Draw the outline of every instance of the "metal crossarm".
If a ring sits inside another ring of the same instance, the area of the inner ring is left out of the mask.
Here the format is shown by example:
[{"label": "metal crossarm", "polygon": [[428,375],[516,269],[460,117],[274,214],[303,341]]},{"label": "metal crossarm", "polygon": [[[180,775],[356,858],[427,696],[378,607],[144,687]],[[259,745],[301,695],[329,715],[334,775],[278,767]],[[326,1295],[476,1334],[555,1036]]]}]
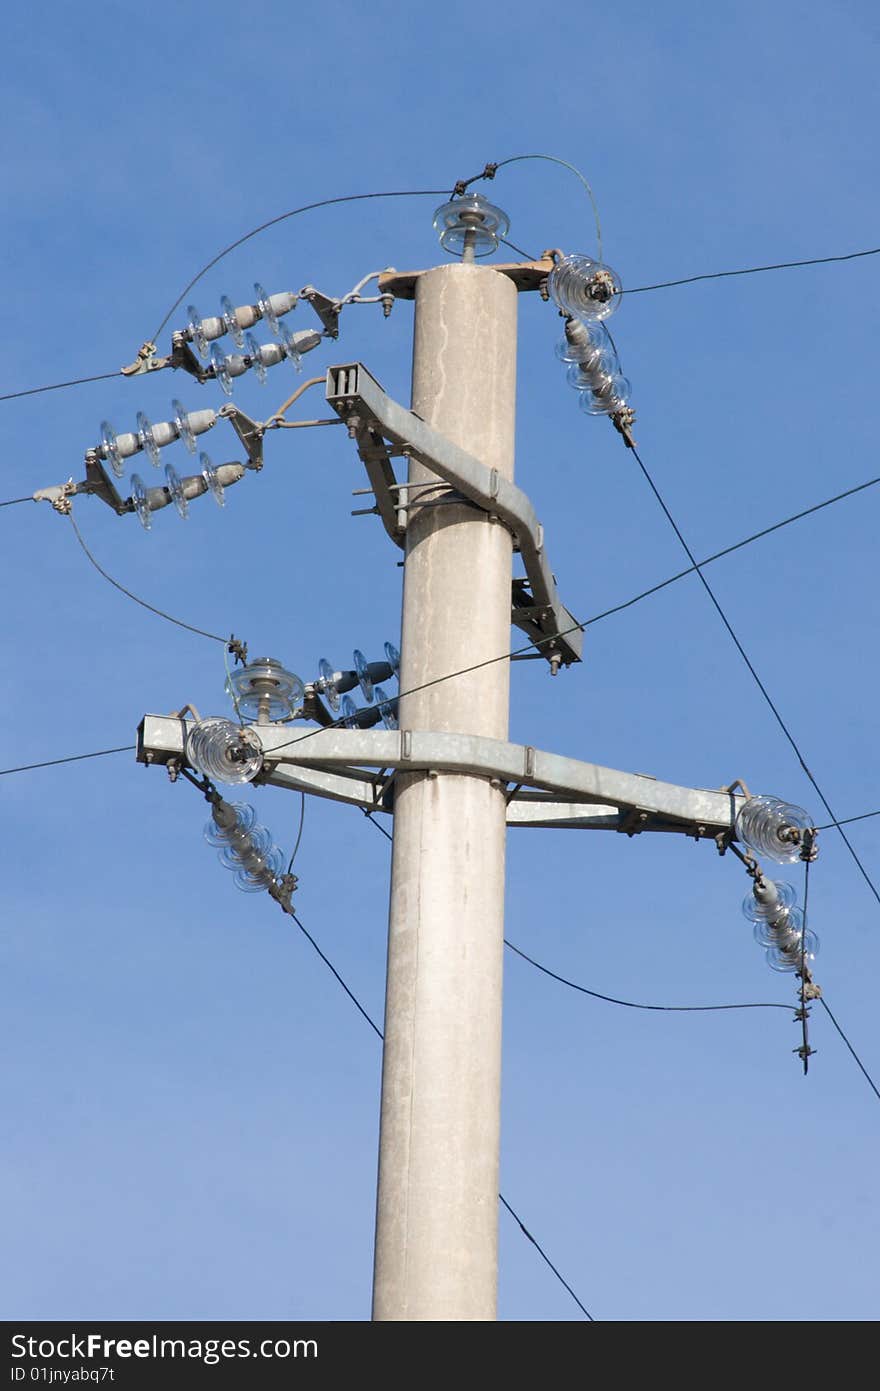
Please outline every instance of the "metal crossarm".
[{"label": "metal crossarm", "polygon": [[[733,830],[736,813],[744,798],[729,792],[681,787],[641,774],[631,774],[517,744],[471,735],[427,732],[330,729],[295,734],[289,725],[252,725],[247,728],[259,738],[266,763],[258,781],[357,805],[367,810],[388,810],[394,803],[387,793],[390,773],[398,770],[455,773],[494,780],[509,787],[507,821],[510,826],[615,830],[631,835],[647,831],[667,831],[708,839]],[[187,722],[181,718],[148,715],[139,727],[137,761],[162,764],[185,761]]]}]

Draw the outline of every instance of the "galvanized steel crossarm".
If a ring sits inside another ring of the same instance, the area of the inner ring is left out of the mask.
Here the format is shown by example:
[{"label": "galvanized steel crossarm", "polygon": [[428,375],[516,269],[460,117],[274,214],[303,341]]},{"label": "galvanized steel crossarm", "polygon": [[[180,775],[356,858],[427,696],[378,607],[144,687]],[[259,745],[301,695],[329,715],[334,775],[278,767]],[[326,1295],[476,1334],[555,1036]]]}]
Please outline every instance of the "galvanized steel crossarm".
[{"label": "galvanized steel crossarm", "polygon": [[[267,763],[259,781],[354,804],[370,810],[382,809],[382,792],[394,770],[456,773],[494,779],[513,788],[508,801],[508,825],[551,826],[622,831],[629,834],[663,830],[708,837],[731,831],[743,797],[729,792],[681,787],[641,774],[631,774],[510,742],[457,733],[328,729],[296,736],[289,725],[255,725],[248,727],[259,737]],[[177,717],[147,715],[139,728],[137,756],[139,762],[164,764],[185,758],[187,722]]]}]

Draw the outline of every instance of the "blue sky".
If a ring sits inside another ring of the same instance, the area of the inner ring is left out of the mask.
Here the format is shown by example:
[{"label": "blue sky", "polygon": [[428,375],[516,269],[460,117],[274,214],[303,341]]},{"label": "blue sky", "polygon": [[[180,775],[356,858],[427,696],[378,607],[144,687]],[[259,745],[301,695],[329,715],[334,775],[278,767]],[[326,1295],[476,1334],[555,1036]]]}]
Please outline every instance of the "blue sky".
[{"label": "blue sky", "polygon": [[[348,4],[298,14],[290,4],[67,8],[52,1],[8,16],[3,104],[5,392],[115,369],[131,359],[199,266],[249,228],[303,202],[373,189],[447,188],[488,161],[540,150],[579,164],[597,192],[608,259],[629,287],[720,269],[855,250],[878,244],[875,163],[877,12],[867,4],[587,5],[538,17],[531,6]],[[267,898],[239,895],[200,836],[205,812],[196,793],[124,755],[2,778],[5,1225],[12,1254],[0,1282],[7,1318],[368,1318],[380,1062],[376,1040],[306,943]],[[630,1012],[576,995],[510,957],[506,964],[502,1189],[598,1320],[868,1319],[877,1315],[877,1103],[824,1015],[814,1012],[810,1077],[800,1075],[795,1028],[780,1010],[670,1016]],[[612,326],[632,386],[641,454],[699,557],[876,474],[873,422],[877,262],[868,260],[658,291],[625,300]],[[377,521],[348,515],[364,475],[343,431],[274,435],[264,471],[233,488],[223,513],[201,499],[185,524],[163,512],[149,534],[88,498],[77,502],[78,524],[103,565],[136,593],[199,627],[241,635],[309,680],[322,654],[339,664],[398,635],[400,570]],[[709,788],[740,778],[827,817],[694,577],[587,631],[584,663],[551,682],[541,662],[513,668],[511,738],[609,765]],[[658,1004],[791,1000],[793,984],[769,972],[738,908],[747,883],[734,859],[684,840],[515,831],[509,837],[507,936],[551,968],[605,993]],[[226,712],[221,648],[140,611],[90,569],[63,518],[33,503],[0,511],[5,589],[3,767],[129,743],[144,711]],[[876,492],[871,489],[713,565],[708,576],[837,814],[877,808]],[[553,355],[559,320],[536,296],[521,296],[516,476],[543,519],[563,599],[579,617],[601,611],[684,567],[677,540],[612,428],[582,415]],[[283,223],[231,254],[193,292],[206,315],[224,292],[242,303],[253,283],[342,293],[369,270],[442,260],[431,228],[432,198],[337,207]],[[354,810],[310,803],[298,862],[300,915],[372,1014],[381,1019],[389,846]],[[126,430],[140,409],[161,420],[175,394],[193,408],[218,404],[219,392],[164,373],[0,402],[6,499],[75,476],[104,416]],[[870,1071],[880,1072],[873,983],[880,960],[880,909],[832,831],[810,881],[811,923],[822,939],[816,978]],[[505,168],[487,191],[508,213],[518,246],[594,250],[590,209],[579,182],[557,167],[530,161]],[[390,318],[354,307],[308,366],[360,359],[397,399],[407,400],[412,308],[399,303]],[[501,1213],[500,1318],[563,1321],[579,1313],[508,1217]],[[255,788],[252,801],[283,847],[295,840],[298,798]],[[265,388],[246,380],[235,399],[266,416],[295,385],[278,367]],[[850,829],[868,871],[880,879],[880,818]],[[209,437],[214,456],[236,457],[226,426]]]}]

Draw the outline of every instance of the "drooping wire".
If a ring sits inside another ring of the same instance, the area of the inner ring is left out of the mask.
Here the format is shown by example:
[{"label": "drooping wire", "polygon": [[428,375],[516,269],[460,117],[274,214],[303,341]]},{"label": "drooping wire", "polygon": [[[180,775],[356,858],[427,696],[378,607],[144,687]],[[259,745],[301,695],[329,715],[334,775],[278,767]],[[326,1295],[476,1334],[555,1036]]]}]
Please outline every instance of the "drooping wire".
[{"label": "drooping wire", "polygon": [[78,527],[71,509],[68,515],[77,540],[88,559],[101,576],[115,588],[142,607],[175,625],[190,632],[226,645],[228,639],[189,624],[176,618],[139,597],[129,590],[105,571],[89,549]]},{"label": "drooping wire", "polygon": [[7,768],[0,770],[0,776],[38,769],[115,754],[134,751],[136,746],[131,745],[101,750],[79,755],[68,756],[20,766]]},{"label": "drooping wire", "polygon": [[304,827],[305,811],[305,792],[301,790],[301,803],[299,823],[297,835],[287,868],[287,874],[290,875],[301,841]]},{"label": "drooping wire", "polygon": [[[609,996],[576,983],[554,972],[525,953],[508,939],[504,937],[504,945],[513,952],[539,971],[562,984],[578,992],[609,1003],[635,1009],[668,1012],[709,1012],[741,1009],[774,1008],[790,1011],[792,1006],[788,1004],[764,1003],[734,1004],[691,1006],[675,1006],[638,1003]],[[390,842],[394,839],[369,810],[364,809],[365,815]]]},{"label": "drooping wire", "polygon": [[735,1004],[676,1006],[639,1003],[608,996],[579,984],[556,973],[528,955],[505,937],[504,942],[506,947],[537,970],[560,983],[582,994],[616,1005],[634,1009],[663,1012],[709,1012],[745,1009],[782,1009],[790,1012],[792,1008],[791,1004],[781,1004],[770,1002]]},{"label": "drooping wire", "polygon": [[600,220],[597,202],[592,188],[585,176],[576,166],[556,156],[540,153],[530,153],[509,157],[496,163],[488,164],[482,173],[467,181],[467,185],[483,179],[494,178],[497,171],[514,163],[535,160],[549,162],[562,167],[574,174],[583,186],[589,198],[594,216],[597,245],[598,259],[602,261],[602,237]]},{"label": "drooping wire", "polygon": [[[384,1034],[365,1009],[327,956],[293,910],[289,909],[289,914],[357,1009],[379,1039],[384,1041]],[[595,1321],[572,1288],[553,1264],[534,1236],[529,1232],[503,1194],[499,1192],[499,1201],[519,1224],[524,1234],[539,1252],[556,1277],[590,1321]]]},{"label": "drooping wire", "polygon": [[0,395],[0,401],[5,401],[89,383],[111,379],[120,375],[119,369],[117,371],[95,375],[48,385],[41,386]]},{"label": "drooping wire", "polygon": [[172,315],[198,281],[227,255],[258,234],[283,221],[308,212],[335,205],[375,199],[442,196],[446,193],[443,189],[413,190],[372,192],[332,197],[297,207],[267,220],[230,243],[205,264],[187,284],[170,307],[152,337],[152,341],[156,341]]},{"label": "drooping wire", "polygon": [[795,739],[762,681],[684,537],[635,446],[631,445],[630,450],[636,460],[643,475],[693,567],[711,602],[792,750],[825,809],[833,821],[850,854],[876,901],[880,904],[880,894],[845,832],[837,822],[836,816],[825,795],[809,767]]}]

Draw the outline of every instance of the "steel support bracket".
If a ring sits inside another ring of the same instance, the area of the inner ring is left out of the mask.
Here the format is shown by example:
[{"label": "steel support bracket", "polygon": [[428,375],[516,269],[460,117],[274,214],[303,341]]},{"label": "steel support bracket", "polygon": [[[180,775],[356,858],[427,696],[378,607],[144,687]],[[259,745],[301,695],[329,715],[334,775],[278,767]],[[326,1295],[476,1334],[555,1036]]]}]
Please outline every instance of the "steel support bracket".
[{"label": "steel support bracket", "polygon": [[[538,291],[546,298],[546,281],[555,264],[551,253],[546,253],[538,260],[513,263],[489,263],[488,268],[511,279],[519,292]],[[390,294],[399,299],[414,300],[417,281],[426,271],[403,271],[389,270],[378,276],[378,289],[380,294]]]},{"label": "steel support bracket", "polygon": [[404,449],[459,492],[464,498],[500,521],[512,531],[526,571],[526,581],[520,582],[521,604],[514,587],[512,621],[524,631],[553,668],[581,661],[583,636],[576,619],[561,602],[544,547],[543,529],[526,494],[510,481],[500,476],[392,399],[383,390],[362,364],[352,363],[328,368],[326,392],[328,404],[347,423],[366,466],[386,530],[399,545],[401,533],[399,488],[386,453],[385,463],[367,463],[367,449],[374,459],[383,440],[397,451]]}]

